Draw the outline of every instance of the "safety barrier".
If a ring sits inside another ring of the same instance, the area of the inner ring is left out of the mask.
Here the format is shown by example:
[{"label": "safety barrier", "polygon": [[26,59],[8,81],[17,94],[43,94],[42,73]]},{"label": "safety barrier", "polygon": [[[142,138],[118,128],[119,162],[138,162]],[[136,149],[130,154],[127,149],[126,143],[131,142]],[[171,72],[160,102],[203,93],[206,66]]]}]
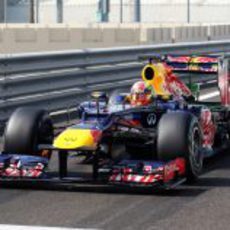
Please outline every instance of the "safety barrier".
[{"label": "safety barrier", "polygon": [[[5,121],[16,107],[27,105],[39,106],[47,109],[52,112],[64,109],[70,106],[75,106],[87,97],[91,91],[97,90],[110,91],[119,88],[126,88],[139,78],[142,64],[138,59],[139,55],[174,54],[190,54],[215,53],[226,52],[230,50],[230,41],[207,42],[186,43],[167,45],[143,46],[126,47],[122,48],[98,49],[77,50],[73,51],[13,55],[7,56],[0,56],[0,120]],[[198,75],[192,79],[198,82],[213,79],[213,76]],[[188,81],[187,75],[181,75],[183,80]]]}]

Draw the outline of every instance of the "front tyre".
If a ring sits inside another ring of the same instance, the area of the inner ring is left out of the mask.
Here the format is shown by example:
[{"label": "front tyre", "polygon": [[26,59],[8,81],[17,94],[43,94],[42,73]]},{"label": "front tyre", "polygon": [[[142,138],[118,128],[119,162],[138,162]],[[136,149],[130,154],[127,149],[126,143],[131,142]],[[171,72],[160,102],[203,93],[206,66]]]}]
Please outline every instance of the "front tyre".
[{"label": "front tyre", "polygon": [[174,159],[178,157],[183,157],[186,161],[186,177],[188,182],[192,182],[197,179],[198,175],[201,173],[203,164],[202,143],[202,137],[201,130],[197,118],[193,115],[189,113],[183,112],[170,112],[163,115],[160,121],[158,126],[157,149],[158,159],[166,161]]},{"label": "front tyre", "polygon": [[[46,111],[41,109],[30,107],[21,107],[16,109],[13,113],[9,119],[5,129],[4,136],[4,144],[3,148],[5,153],[33,155],[41,156],[42,154],[38,147],[40,143],[41,144],[52,144],[53,138],[53,127],[52,122],[49,116]],[[46,156],[50,155],[48,152]]]}]

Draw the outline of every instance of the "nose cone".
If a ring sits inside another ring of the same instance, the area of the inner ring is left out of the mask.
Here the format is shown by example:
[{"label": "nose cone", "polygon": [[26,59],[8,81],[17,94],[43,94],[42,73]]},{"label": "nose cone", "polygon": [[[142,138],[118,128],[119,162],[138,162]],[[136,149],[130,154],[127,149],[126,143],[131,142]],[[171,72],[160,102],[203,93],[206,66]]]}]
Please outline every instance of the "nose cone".
[{"label": "nose cone", "polygon": [[53,145],[55,148],[64,149],[72,149],[89,148],[91,149],[96,147],[101,135],[101,131],[97,130],[81,129],[73,129],[69,128],[62,132],[54,141]]}]

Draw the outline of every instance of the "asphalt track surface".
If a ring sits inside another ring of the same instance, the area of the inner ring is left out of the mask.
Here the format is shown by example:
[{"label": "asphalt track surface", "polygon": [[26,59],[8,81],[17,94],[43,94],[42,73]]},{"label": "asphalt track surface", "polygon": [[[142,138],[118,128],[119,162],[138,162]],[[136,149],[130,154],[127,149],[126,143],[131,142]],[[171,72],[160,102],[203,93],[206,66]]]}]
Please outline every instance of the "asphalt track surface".
[{"label": "asphalt track surface", "polygon": [[[164,230],[184,229],[189,230],[225,230],[230,229],[230,155],[226,152],[205,161],[204,173],[194,185],[184,185],[180,186],[176,189],[167,191],[154,191],[151,189],[139,189],[117,188],[102,186],[68,186],[52,188],[33,189],[31,188],[0,188],[0,229],[4,229],[1,224],[13,225],[8,229],[14,229],[15,225],[41,226],[71,228],[118,229],[125,229],[129,230],[133,229]],[[215,89],[207,89],[201,93],[209,93]],[[212,100],[218,100],[218,98],[212,98]]]}]

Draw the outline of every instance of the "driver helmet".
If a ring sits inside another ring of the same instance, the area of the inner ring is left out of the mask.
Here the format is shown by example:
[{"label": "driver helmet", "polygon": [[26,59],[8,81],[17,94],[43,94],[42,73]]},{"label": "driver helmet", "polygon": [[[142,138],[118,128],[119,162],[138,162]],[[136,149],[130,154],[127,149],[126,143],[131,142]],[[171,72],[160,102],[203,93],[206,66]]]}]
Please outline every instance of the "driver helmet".
[{"label": "driver helmet", "polygon": [[152,92],[150,88],[146,86],[145,82],[143,81],[139,81],[135,83],[134,83],[132,87],[131,86],[130,99],[130,104],[133,106],[144,106],[150,104],[152,101]]}]

